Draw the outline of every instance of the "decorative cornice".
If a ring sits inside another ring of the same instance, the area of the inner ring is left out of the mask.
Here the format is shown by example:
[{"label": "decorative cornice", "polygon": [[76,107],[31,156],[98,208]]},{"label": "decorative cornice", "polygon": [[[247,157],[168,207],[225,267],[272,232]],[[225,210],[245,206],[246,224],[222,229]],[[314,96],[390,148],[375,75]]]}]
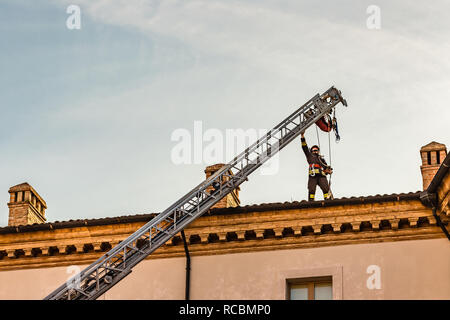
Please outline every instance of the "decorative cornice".
[{"label": "decorative cornice", "polygon": [[[419,200],[400,200],[394,201],[378,202],[315,208],[289,208],[274,210],[208,215],[201,217],[192,223],[185,231],[189,244],[191,255],[208,255],[271,250],[319,247],[323,246],[392,241],[443,238],[443,234],[437,226],[431,210],[423,205]],[[30,268],[43,268],[77,264],[89,264],[143,225],[145,223],[136,221],[122,223],[91,226],[87,225],[48,230],[6,234],[0,235],[0,270],[6,270]],[[149,259],[185,256],[180,236],[176,235],[172,240],[152,254]]]},{"label": "decorative cornice", "polygon": [[[224,208],[215,208],[210,210],[208,215],[233,215],[243,213],[249,213],[298,209],[310,209],[326,207],[338,207],[357,204],[364,204],[416,200],[420,200],[420,196],[421,192],[410,192],[410,193],[379,195],[359,197],[341,198],[328,201],[313,201],[315,202],[304,201],[298,202],[298,201],[279,203],[266,203]],[[148,222],[158,213],[151,213],[149,214],[141,214],[102,218],[90,219],[83,219],[64,221],[49,222],[44,224],[39,224],[16,226],[9,226],[0,228],[0,234],[21,233],[49,230],[71,228],[85,226],[113,225],[118,224],[138,222]]]}]

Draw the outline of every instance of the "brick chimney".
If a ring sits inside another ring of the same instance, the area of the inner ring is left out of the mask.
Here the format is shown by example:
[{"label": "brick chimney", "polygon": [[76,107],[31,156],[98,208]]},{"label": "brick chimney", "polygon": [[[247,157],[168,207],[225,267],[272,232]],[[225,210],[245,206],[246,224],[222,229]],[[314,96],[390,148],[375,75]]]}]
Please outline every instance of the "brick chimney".
[{"label": "brick chimney", "polygon": [[9,189],[10,201],[8,204],[9,210],[9,220],[8,225],[11,226],[27,225],[37,223],[46,223],[45,212],[47,206],[45,202],[32,186],[25,182],[21,184],[14,186]]},{"label": "brick chimney", "polygon": [[[230,193],[213,206],[212,208],[222,208],[235,207],[239,206],[240,203],[239,196],[240,187],[238,187],[235,189]],[[225,165],[223,164],[216,164],[214,165],[208,166],[205,170],[206,178],[208,178]],[[214,188],[210,187],[206,190],[209,192]],[[230,172],[229,171],[230,175],[232,174],[231,170]],[[230,178],[225,178],[226,180]]]},{"label": "brick chimney", "polygon": [[434,141],[426,145],[421,148],[420,151],[422,161],[421,170],[423,181],[423,190],[427,189],[432,180],[439,168],[442,162],[445,158],[447,153],[446,145],[442,144]]}]

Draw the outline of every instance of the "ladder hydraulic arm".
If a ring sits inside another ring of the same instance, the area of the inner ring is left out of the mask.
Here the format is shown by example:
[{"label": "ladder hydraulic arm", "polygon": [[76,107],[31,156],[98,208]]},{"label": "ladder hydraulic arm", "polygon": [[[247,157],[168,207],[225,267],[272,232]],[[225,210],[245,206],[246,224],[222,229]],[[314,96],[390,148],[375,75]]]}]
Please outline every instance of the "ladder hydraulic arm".
[{"label": "ladder hydraulic arm", "polygon": [[334,107],[341,101],[346,107],[346,102],[342,97],[340,91],[332,87],[321,95],[317,94],[253,144],[216,172],[138,230],[79,273],[70,279],[46,297],[45,300],[91,300],[96,299],[110,289],[131,272],[133,267],[181,231],[196,219],[206,212],[216,203],[247,179],[247,177],[264,163],[327,113],[331,113]]}]

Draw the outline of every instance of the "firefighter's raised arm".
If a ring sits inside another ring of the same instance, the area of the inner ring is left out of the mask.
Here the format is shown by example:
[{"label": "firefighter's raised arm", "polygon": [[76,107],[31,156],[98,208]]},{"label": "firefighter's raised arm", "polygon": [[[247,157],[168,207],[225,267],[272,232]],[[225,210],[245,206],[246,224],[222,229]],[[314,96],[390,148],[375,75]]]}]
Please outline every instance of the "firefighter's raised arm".
[{"label": "firefighter's raised arm", "polygon": [[310,156],[310,151],[307,145],[306,140],[304,136],[304,132],[302,132],[301,135],[301,145],[304,152],[307,157]]}]

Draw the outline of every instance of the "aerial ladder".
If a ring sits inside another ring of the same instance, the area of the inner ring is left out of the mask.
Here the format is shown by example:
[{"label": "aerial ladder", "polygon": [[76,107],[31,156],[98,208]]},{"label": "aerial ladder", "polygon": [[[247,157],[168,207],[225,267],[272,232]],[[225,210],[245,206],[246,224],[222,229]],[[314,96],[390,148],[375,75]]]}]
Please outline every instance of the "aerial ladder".
[{"label": "aerial ladder", "polygon": [[74,276],[47,296],[44,300],[94,300],[101,296],[129,274],[136,265],[206,212],[215,204],[246,180],[250,174],[260,167],[270,158],[296,138],[299,134],[318,121],[324,116],[331,113],[338,103],[348,106],[338,89],[332,87],[321,95],[317,94],[276,126],[224,166],[212,175],[132,234],[79,273]]}]

